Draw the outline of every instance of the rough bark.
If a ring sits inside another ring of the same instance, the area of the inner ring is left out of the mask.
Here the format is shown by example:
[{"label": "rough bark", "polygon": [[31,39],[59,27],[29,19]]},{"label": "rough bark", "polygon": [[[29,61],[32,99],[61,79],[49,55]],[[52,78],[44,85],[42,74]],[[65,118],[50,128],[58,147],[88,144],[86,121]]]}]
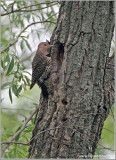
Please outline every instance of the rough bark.
[{"label": "rough bark", "polygon": [[[58,20],[51,39],[51,43],[57,45],[52,49],[51,54],[53,60],[52,67],[53,65],[51,76],[49,80],[53,85],[52,92],[46,100],[41,95],[40,103],[40,107],[35,120],[35,127],[30,145],[29,154],[29,158],[93,158],[97,145],[99,142],[104,122],[108,115],[113,102],[113,98],[110,92],[112,92],[114,88],[114,68],[108,65],[110,58],[108,58],[114,26],[114,2],[110,1],[111,2],[106,1],[102,2],[98,1],[82,2],[66,2],[61,2]],[[113,66],[113,57],[111,60]]]}]

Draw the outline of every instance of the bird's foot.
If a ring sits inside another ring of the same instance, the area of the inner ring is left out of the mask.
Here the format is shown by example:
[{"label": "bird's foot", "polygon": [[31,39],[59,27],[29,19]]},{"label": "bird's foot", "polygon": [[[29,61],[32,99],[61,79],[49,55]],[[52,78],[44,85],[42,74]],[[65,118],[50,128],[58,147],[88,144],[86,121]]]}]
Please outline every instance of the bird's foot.
[{"label": "bird's foot", "polygon": [[40,83],[43,83],[43,79],[41,78],[39,79]]}]

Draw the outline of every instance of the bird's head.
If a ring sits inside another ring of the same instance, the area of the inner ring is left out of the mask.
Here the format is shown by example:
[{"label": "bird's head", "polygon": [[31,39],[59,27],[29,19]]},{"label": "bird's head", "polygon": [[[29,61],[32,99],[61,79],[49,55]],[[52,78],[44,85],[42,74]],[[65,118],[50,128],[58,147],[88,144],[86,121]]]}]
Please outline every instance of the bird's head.
[{"label": "bird's head", "polygon": [[40,42],[42,43],[38,44],[38,48],[40,52],[44,55],[48,55],[49,54],[48,50],[55,45],[51,45],[50,46],[49,41],[45,41],[47,42]]}]

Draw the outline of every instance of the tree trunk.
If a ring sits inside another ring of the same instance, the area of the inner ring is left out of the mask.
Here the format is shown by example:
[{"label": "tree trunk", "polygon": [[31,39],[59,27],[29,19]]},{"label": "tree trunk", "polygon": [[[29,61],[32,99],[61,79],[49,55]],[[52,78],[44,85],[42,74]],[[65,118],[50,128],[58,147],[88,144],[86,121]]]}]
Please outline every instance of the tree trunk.
[{"label": "tree trunk", "polygon": [[108,65],[110,58],[113,65],[114,57],[108,58],[114,27],[114,2],[110,1],[111,2],[106,1],[102,2],[98,1],[91,2],[82,1],[84,2],[74,1],[69,2],[63,1],[60,8],[58,20],[51,39],[51,44],[55,44],[55,46],[51,51],[51,56],[53,61],[51,75],[48,81],[52,83],[53,87],[49,95],[48,99],[44,99],[41,94],[40,107],[35,120],[35,126],[30,144],[29,154],[29,158],[93,158],[97,145],[99,142],[104,122],[108,115],[113,101],[113,96],[109,93],[113,92],[114,86],[114,69]]}]

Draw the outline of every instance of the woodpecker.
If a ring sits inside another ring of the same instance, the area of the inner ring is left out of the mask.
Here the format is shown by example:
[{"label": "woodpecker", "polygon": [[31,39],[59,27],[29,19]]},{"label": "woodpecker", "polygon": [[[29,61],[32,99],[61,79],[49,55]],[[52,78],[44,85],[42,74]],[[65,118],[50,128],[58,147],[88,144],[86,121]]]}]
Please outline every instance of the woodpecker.
[{"label": "woodpecker", "polygon": [[49,41],[45,41],[47,42],[41,42],[38,46],[38,48],[35,56],[32,63],[32,79],[30,88],[31,90],[36,83],[41,87],[43,93],[43,95],[46,89],[46,87],[44,85],[44,81],[48,79],[51,71],[51,57],[46,56],[49,55],[49,51],[48,50],[55,45],[51,45],[50,46]]}]

